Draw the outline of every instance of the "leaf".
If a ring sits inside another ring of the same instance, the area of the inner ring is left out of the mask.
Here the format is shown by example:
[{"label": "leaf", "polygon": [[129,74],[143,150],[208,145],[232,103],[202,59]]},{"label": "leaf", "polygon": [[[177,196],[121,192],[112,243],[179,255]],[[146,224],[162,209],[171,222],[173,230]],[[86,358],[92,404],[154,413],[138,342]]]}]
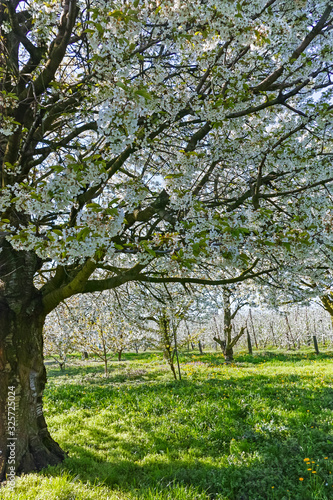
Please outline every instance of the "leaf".
[{"label": "leaf", "polygon": [[104,30],[103,26],[99,23],[95,23],[95,25],[100,35],[103,35],[104,34]]},{"label": "leaf", "polygon": [[99,204],[97,203],[90,203],[85,206],[88,208],[101,208]]},{"label": "leaf", "polygon": [[151,94],[150,94],[144,89],[139,89],[134,92],[135,94],[143,97],[147,100],[151,100],[152,98]]},{"label": "leaf", "polygon": [[89,227],[84,227],[77,235],[76,239],[79,241],[84,241],[85,239],[91,231]]},{"label": "leaf", "polygon": [[291,244],[288,242],[282,242],[282,246],[284,246],[289,252],[291,249]]},{"label": "leaf", "polygon": [[155,251],[151,249],[148,245],[148,242],[146,241],[142,241],[141,243],[143,248],[151,255],[155,257],[156,257],[156,255]]},{"label": "leaf", "polygon": [[163,178],[165,179],[172,179],[179,178],[183,176],[183,173],[178,173],[176,174],[168,174],[168,175]]},{"label": "leaf", "polygon": [[123,83],[119,81],[117,81],[116,84],[116,86],[121,88],[125,91],[128,91],[129,89],[129,87]]},{"label": "leaf", "polygon": [[200,243],[194,243],[193,246],[193,254],[196,258],[200,253],[201,247],[200,248]]}]

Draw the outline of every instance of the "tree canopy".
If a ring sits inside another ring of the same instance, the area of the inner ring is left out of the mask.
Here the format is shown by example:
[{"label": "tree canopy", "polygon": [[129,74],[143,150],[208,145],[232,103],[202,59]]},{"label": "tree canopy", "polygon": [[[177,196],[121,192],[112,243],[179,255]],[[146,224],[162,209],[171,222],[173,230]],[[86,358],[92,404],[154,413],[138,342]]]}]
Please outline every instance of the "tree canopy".
[{"label": "tree canopy", "polygon": [[[48,310],[73,293],[113,287],[128,280],[191,279],[237,280],[275,266],[270,259],[271,246],[276,257],[293,247],[296,259],[317,233],[326,191],[333,178],[331,167],[332,59],[331,3],[327,2],[261,2],[173,2],[79,2],[67,0],[60,9],[59,2],[3,1],[0,12],[2,53],[1,86],[2,114],[0,152],[2,168],[1,193],[1,227],[2,247],[9,243],[14,250],[34,252],[42,274],[42,293]],[[102,269],[104,274],[87,281],[96,269]]]}]

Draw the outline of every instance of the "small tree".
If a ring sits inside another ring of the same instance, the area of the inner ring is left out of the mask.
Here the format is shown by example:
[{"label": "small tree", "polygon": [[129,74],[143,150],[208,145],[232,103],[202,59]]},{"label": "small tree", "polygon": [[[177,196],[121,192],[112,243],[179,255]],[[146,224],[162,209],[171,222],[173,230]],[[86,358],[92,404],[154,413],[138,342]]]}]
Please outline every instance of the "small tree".
[{"label": "small tree", "polygon": [[230,289],[226,287],[223,287],[223,308],[224,330],[224,339],[221,339],[220,336],[214,336],[213,338],[221,347],[223,354],[227,363],[233,361],[233,349],[238,341],[242,336],[246,330],[246,325],[241,327],[240,331],[233,337],[232,334],[232,322],[240,308],[245,304],[240,301],[232,313],[231,306],[231,299],[232,293]]},{"label": "small tree", "polygon": [[108,376],[108,363],[113,354],[117,354],[118,360],[121,361],[121,357],[124,350],[132,345],[133,342],[139,340],[138,332],[128,323],[116,298],[115,294],[111,292],[106,292],[103,294],[90,294],[72,308],[73,329],[75,329],[77,342],[84,349],[93,353],[102,360],[104,364],[105,376]]},{"label": "small tree", "polygon": [[181,380],[181,374],[178,354],[179,348],[194,340],[194,336],[189,334],[188,330],[180,327],[184,320],[188,318],[191,313],[190,308],[194,301],[194,297],[176,285],[167,287],[164,283],[162,286],[138,286],[135,288],[129,288],[127,292],[127,303],[126,312],[131,314],[138,327],[147,332],[152,346],[162,351],[164,358],[170,367],[175,380],[177,380],[177,375],[175,365],[175,358],[177,359],[178,371],[178,376]]},{"label": "small tree", "polygon": [[[177,351],[177,346],[174,334],[175,333],[171,325],[171,321],[167,313],[167,309],[162,309],[159,316],[157,321],[159,327],[158,331],[160,335],[159,347],[163,348],[162,349],[164,358],[169,365],[175,379],[177,381],[177,377],[176,370],[174,364],[174,358]],[[179,377],[181,380],[181,374],[179,369]],[[153,320],[156,321],[156,319]]]},{"label": "small tree", "polygon": [[59,365],[60,370],[64,370],[68,355],[75,350],[76,346],[75,337],[71,323],[69,320],[69,312],[67,306],[62,304],[48,316],[44,325],[44,355],[52,357]]}]

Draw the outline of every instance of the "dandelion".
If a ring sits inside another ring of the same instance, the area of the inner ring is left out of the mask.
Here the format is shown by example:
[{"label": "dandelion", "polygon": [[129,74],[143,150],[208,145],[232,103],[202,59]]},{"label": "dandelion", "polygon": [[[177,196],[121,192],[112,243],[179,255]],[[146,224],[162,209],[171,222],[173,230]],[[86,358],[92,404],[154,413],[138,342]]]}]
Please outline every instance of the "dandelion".
[{"label": "dandelion", "polygon": [[315,474],[316,472],[317,471],[313,471],[311,472]]},{"label": "dandelion", "polygon": [[299,480],[302,481],[305,479],[301,477],[300,476]]},{"label": "dandelion", "polygon": [[304,462],[309,461],[311,460],[308,458],[304,458]]}]

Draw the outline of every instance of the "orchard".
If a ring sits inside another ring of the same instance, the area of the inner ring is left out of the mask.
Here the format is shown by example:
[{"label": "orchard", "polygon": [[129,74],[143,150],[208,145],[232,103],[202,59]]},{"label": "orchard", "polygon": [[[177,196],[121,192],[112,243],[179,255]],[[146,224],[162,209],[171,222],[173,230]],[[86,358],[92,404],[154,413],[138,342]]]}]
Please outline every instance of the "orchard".
[{"label": "orchard", "polygon": [[[331,311],[332,221],[333,6],[329,0],[257,0],[251,1],[205,0],[114,0],[51,0],[47,1],[1,0],[0,11],[0,481],[5,481],[11,467],[8,449],[8,387],[15,391],[15,472],[19,475],[61,463],[67,454],[49,433],[42,407],[46,376],[43,353],[43,329],[49,315],[68,301],[110,290],[121,298],[126,287],[142,287],[152,298],[155,291],[179,286],[182,291],[206,297],[215,285],[227,289],[254,287],[264,302],[275,307],[319,298]],[[119,302],[124,324],[135,319],[125,330],[137,329],[141,314],[134,315],[134,305]],[[167,326],[166,310],[177,310],[177,294],[162,307],[150,306]],[[89,317],[82,308],[79,318],[96,335],[103,316]],[[107,344],[111,350],[124,348],[115,347],[114,331],[109,330]],[[175,316],[185,330],[185,312]]]}]

